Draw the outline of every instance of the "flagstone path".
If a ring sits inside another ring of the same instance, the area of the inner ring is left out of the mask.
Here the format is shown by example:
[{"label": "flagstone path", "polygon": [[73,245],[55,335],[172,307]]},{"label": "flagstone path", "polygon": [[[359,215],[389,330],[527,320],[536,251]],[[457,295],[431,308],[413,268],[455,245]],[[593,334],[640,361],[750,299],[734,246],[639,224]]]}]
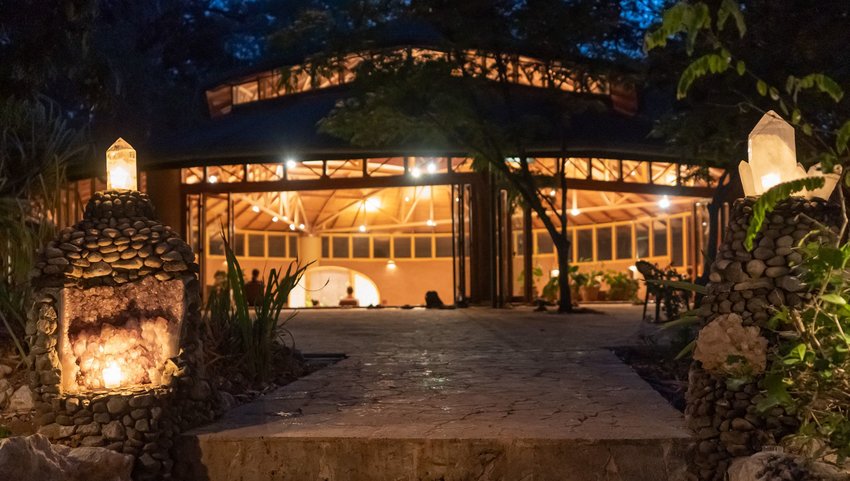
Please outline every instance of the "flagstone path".
[{"label": "flagstone path", "polygon": [[668,480],[680,474],[684,447],[688,439],[682,416],[607,348],[636,342],[640,311],[632,306],[599,306],[604,313],[561,316],[525,310],[404,310],[302,311],[289,324],[298,348],[307,353],[346,353],[347,359],[299,380],[255,402],[233,410],[219,422],[183,437],[187,466],[198,479],[255,481],[275,479],[381,480],[552,479]]}]

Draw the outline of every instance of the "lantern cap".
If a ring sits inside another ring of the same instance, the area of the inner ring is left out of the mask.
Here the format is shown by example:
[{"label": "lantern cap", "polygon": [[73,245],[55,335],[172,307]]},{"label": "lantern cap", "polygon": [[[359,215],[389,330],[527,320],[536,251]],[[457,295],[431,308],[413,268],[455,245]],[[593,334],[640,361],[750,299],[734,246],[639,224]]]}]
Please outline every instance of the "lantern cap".
[{"label": "lantern cap", "polygon": [[120,150],[133,149],[133,147],[121,137],[119,137],[107,150],[107,152],[111,152]]}]

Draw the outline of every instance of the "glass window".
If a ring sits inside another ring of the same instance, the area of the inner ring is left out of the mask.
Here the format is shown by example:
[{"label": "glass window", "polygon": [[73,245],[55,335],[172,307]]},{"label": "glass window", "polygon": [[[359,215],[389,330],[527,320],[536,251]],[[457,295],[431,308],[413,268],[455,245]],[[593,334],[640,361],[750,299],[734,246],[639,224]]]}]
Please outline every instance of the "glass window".
[{"label": "glass window", "polygon": [[646,223],[635,223],[636,247],[636,257],[639,259],[649,257],[649,230]]},{"label": "glass window", "polygon": [[448,236],[435,237],[436,251],[436,257],[452,257],[452,248],[453,238]]},{"label": "glass window", "polygon": [[321,238],[322,250],[322,256],[323,258],[327,258],[330,256],[329,239],[328,237],[323,237]]},{"label": "glass window", "polygon": [[596,233],[597,249],[597,260],[601,261],[612,260],[612,228],[609,227],[598,228]]},{"label": "glass window", "polygon": [[350,258],[350,248],[349,237],[346,236],[342,237],[338,237],[334,236],[336,237],[332,237],[332,253],[334,258]]},{"label": "glass window", "polygon": [[265,236],[262,234],[248,234],[248,255],[252,257],[265,257]]},{"label": "glass window", "polygon": [[289,257],[294,258],[298,258],[298,236],[292,235],[288,237],[289,251]]},{"label": "glass window", "polygon": [[233,252],[238,256],[243,256],[245,253],[245,233],[235,233],[233,240]]},{"label": "glass window", "polygon": [[675,266],[684,266],[684,245],[683,218],[679,217],[679,218],[670,219],[671,241],[671,264]]},{"label": "glass window", "polygon": [[615,227],[616,245],[616,255],[617,259],[632,259],[632,230],[630,225],[619,225]]},{"label": "glass window", "polygon": [[209,240],[209,255],[225,255],[224,243],[219,233],[215,232],[210,235]]},{"label": "glass window", "polygon": [[593,261],[593,236],[592,229],[580,229],[576,231],[578,254],[578,262],[586,262]]},{"label": "glass window", "polygon": [[429,235],[428,237],[414,237],[415,253],[415,258],[429,258],[433,257],[432,248],[432,239]]},{"label": "glass window", "polygon": [[390,258],[390,237],[374,237],[373,240],[373,258]]},{"label": "glass window", "polygon": [[653,256],[665,256],[668,254],[667,249],[667,224],[666,220],[656,220],[652,222],[653,228]]},{"label": "glass window", "polygon": [[536,232],[537,250],[537,254],[549,254],[554,252],[554,246],[551,237],[548,232]]},{"label": "glass window", "polygon": [[370,252],[369,237],[361,236],[352,237],[352,242],[353,258],[369,258]]},{"label": "glass window", "polygon": [[268,255],[271,257],[286,257],[286,237],[282,235],[269,234],[268,239]]},{"label": "glass window", "polygon": [[405,236],[403,237],[393,237],[393,245],[394,257],[399,258],[411,258],[411,241],[410,237]]}]

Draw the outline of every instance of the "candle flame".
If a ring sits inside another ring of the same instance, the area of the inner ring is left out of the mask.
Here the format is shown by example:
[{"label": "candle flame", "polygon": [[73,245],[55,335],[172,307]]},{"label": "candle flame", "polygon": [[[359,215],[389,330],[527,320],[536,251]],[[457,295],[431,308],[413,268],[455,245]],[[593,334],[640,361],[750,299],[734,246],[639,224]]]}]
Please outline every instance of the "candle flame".
[{"label": "candle flame", "polygon": [[103,369],[102,374],[104,387],[109,389],[119,387],[123,379],[123,374],[119,366],[113,362],[110,362],[107,367]]}]

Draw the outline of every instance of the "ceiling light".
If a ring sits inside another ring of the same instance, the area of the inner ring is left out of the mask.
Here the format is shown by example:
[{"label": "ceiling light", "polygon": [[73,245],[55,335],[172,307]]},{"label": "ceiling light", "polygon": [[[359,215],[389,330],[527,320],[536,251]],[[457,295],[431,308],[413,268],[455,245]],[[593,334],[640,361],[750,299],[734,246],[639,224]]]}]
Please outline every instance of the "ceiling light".
[{"label": "ceiling light", "polygon": [[251,207],[251,209],[254,213],[258,213],[260,212],[260,208],[257,206],[255,205]]},{"label": "ceiling light", "polygon": [[429,226],[433,227],[436,226],[436,222],[432,219],[428,219],[426,222],[426,225]]},{"label": "ceiling light", "polygon": [[209,183],[217,183],[218,181],[218,177],[215,175],[210,175],[208,179],[209,181]]},{"label": "ceiling light", "polygon": [[396,269],[397,266],[394,260],[391,259],[387,261],[387,268],[392,270]]},{"label": "ceiling light", "polygon": [[366,231],[367,230],[365,225],[363,224],[361,224],[358,229],[361,233],[365,233]]},{"label": "ceiling light", "polygon": [[555,197],[557,193],[555,189],[551,189],[549,193],[550,198],[551,197]]},{"label": "ceiling light", "polygon": [[289,226],[290,230],[294,231],[295,229],[296,231],[296,226],[294,224],[290,224]]},{"label": "ceiling light", "polygon": [[300,230],[304,230],[305,228],[305,224],[301,223],[298,227]]},{"label": "ceiling light", "polygon": [[288,216],[284,215],[283,214],[282,219],[286,222],[290,221],[289,220]]},{"label": "ceiling light", "polygon": [[373,212],[379,210],[381,206],[381,202],[380,199],[372,197],[374,198],[369,198],[364,201],[364,205],[367,212]]},{"label": "ceiling light", "polygon": [[291,159],[287,159],[286,161],[286,165],[287,169],[292,169],[296,167],[297,166],[296,161]]},{"label": "ceiling light", "polygon": [[411,171],[411,173],[412,177],[417,178],[419,178],[421,175],[421,171],[418,167],[414,167]]},{"label": "ceiling light", "polygon": [[276,223],[279,220],[277,216],[273,216],[271,220]]},{"label": "ceiling light", "polygon": [[428,163],[426,167],[427,171],[429,174],[433,174],[436,173],[437,169],[437,167],[435,163],[431,162],[429,163]]},{"label": "ceiling light", "polygon": [[577,216],[581,214],[581,210],[577,208],[574,207],[570,209],[570,215],[575,216]]},{"label": "ceiling light", "polygon": [[404,199],[405,202],[409,202],[410,201],[410,197],[409,196],[405,196]]},{"label": "ceiling light", "polygon": [[550,272],[550,276],[551,278],[555,278],[559,277],[560,273],[559,269],[555,268],[557,269],[552,269]]},{"label": "ceiling light", "polygon": [[666,209],[670,207],[671,203],[668,196],[664,195],[659,201],[658,204],[661,209]]}]

